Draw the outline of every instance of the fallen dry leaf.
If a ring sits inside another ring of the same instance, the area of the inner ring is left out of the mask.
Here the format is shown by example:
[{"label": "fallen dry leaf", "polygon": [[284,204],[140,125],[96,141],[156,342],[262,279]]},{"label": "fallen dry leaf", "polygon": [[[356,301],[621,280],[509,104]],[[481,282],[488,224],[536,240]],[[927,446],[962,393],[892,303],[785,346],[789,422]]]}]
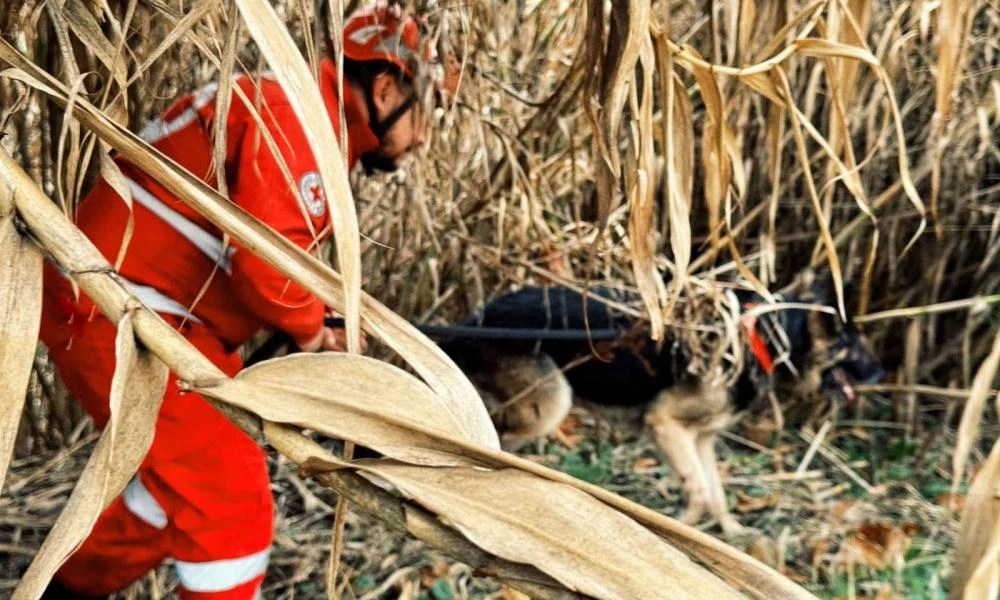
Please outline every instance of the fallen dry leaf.
[{"label": "fallen dry leaf", "polygon": [[962,513],[965,507],[967,495],[955,493],[957,494],[946,493],[936,496],[933,502],[938,505],[949,509],[956,513]]},{"label": "fallen dry leaf", "polygon": [[765,535],[759,535],[753,542],[747,552],[753,557],[783,573],[785,572],[784,565],[779,563],[780,549],[775,541],[771,538]]},{"label": "fallen dry leaf", "polygon": [[501,590],[501,600],[531,600],[530,596],[516,590],[505,585]]},{"label": "fallen dry leaf", "polygon": [[658,468],[660,465],[659,461],[653,457],[641,457],[633,463],[632,469],[635,473]]},{"label": "fallen dry leaf", "polygon": [[879,570],[902,563],[904,555],[911,545],[913,536],[919,531],[915,523],[907,523],[896,525],[881,523],[867,523],[862,525],[850,535],[841,547],[838,560],[844,562],[858,564]]},{"label": "fallen dry leaf", "polygon": [[775,507],[777,506],[781,498],[781,494],[777,492],[773,492],[762,496],[752,496],[738,490],[736,493],[737,502],[735,508],[736,511],[743,513],[755,512]]}]

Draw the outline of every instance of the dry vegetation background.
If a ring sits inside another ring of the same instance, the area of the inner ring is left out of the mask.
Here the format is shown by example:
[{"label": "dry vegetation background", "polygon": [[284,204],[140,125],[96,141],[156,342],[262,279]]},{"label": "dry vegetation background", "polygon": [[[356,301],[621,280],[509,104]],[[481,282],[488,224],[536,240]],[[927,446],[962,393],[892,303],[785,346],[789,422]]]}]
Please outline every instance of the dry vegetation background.
[{"label": "dry vegetation background", "polygon": [[[424,6],[441,52],[452,50],[465,59],[457,102],[429,111],[434,134],[404,174],[355,182],[365,291],[413,322],[450,322],[517,284],[548,282],[624,286],[643,292],[646,315],[718,281],[750,280],[777,291],[808,266],[834,266],[859,299],[850,307],[889,373],[886,385],[873,387],[848,411],[829,406],[771,436],[747,430],[731,436],[725,457],[734,507],[759,534],[732,542],[824,597],[945,597],[957,564],[965,579],[985,555],[978,582],[999,578],[992,492],[964,501],[974,472],[989,492],[1000,457],[984,460],[997,436],[995,400],[1000,237],[1000,7],[996,0],[662,1],[525,0],[470,3],[431,2]],[[102,108],[125,88],[128,124],[135,130],[186,90],[217,77],[235,7],[229,2],[30,0],[0,4],[0,34],[26,57]],[[64,503],[94,434],[38,353],[9,478],[0,501],[0,596],[6,595]],[[64,208],[77,202],[99,171],[93,136],[42,95],[0,77],[0,144]],[[496,584],[353,511],[346,526],[347,597],[482,597],[496,592]],[[672,515],[680,492],[642,433],[579,409],[567,443],[543,442],[532,448],[531,457]],[[278,457],[272,467],[282,517],[267,597],[320,597],[335,496],[296,475],[293,466]],[[335,27],[328,4],[291,0],[275,3],[303,51],[311,56],[323,31]],[[266,69],[243,27],[234,39],[236,71]],[[162,575],[132,591],[143,598],[168,584]],[[976,517],[957,545],[962,505]],[[654,273],[674,275],[669,288],[658,287]],[[619,67],[629,56],[638,69]]]}]

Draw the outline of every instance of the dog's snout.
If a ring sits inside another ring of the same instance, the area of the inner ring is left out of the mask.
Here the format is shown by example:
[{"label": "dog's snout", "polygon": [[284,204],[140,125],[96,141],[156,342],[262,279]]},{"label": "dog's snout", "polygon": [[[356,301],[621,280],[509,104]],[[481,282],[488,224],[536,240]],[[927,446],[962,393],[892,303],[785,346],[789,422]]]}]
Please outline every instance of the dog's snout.
[{"label": "dog's snout", "polygon": [[879,361],[875,355],[865,347],[861,347],[854,350],[843,366],[848,375],[855,381],[859,383],[870,384],[879,382],[884,376],[884,371]]}]

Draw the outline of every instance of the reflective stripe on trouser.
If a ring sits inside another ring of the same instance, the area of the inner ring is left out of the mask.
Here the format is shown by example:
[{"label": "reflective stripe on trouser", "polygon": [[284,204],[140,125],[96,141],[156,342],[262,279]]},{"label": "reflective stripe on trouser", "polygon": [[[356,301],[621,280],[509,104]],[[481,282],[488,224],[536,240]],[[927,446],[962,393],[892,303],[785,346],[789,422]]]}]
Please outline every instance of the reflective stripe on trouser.
[{"label": "reflective stripe on trouser", "polygon": [[165,511],[144,485],[137,474],[128,484],[122,494],[124,504],[132,513],[143,521],[157,529],[164,529],[168,523]]},{"label": "reflective stripe on trouser", "polygon": [[[226,591],[248,583],[260,577],[266,572],[270,552],[268,548],[261,551],[239,557],[197,562],[175,559],[175,569],[182,588],[187,591],[205,593]],[[125,506],[131,513],[149,525],[161,530],[167,526],[168,522],[164,509],[144,485],[137,474],[128,484],[122,495]]]},{"label": "reflective stripe on trouser", "polygon": [[[203,322],[189,310],[189,308],[177,301],[170,298],[162,292],[153,287],[133,282],[119,274],[118,278],[130,293],[138,299],[141,303],[154,312],[178,316],[195,323],[202,324]],[[68,280],[72,278],[60,267],[56,266],[61,275]]]},{"label": "reflective stripe on trouser", "polygon": [[187,590],[194,592],[219,592],[228,590],[251,581],[264,574],[268,564],[270,549],[265,550],[242,557],[205,562],[190,562],[177,560],[174,565],[182,587]]}]

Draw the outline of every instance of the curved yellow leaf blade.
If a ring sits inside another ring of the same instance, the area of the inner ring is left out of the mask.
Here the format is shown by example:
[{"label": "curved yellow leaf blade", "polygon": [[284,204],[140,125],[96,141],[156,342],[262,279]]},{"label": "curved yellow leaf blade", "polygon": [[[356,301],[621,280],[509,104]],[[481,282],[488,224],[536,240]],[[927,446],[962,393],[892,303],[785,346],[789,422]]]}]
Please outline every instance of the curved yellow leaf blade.
[{"label": "curved yellow leaf blade", "polygon": [[973,445],[978,441],[980,426],[985,405],[991,391],[993,381],[1000,366],[1000,328],[995,335],[990,353],[982,363],[974,376],[970,391],[969,397],[965,405],[956,437],[956,441],[953,456],[953,470],[952,493],[955,493],[964,473],[965,467],[972,450]]},{"label": "curved yellow leaf blade", "polygon": [[[10,199],[0,196],[0,492],[2,488],[13,451],[30,378],[38,334],[41,310],[42,270],[42,255],[38,247],[17,231]],[[1,195],[8,190],[0,190]]]},{"label": "curved yellow leaf blade", "polygon": [[957,600],[961,598],[994,598],[1000,582],[1000,555],[1000,500],[997,496],[997,487],[1000,483],[1000,443],[995,443],[988,459],[973,481],[968,493],[963,511],[959,535],[955,543],[956,553],[953,576],[950,585],[950,598]]},{"label": "curved yellow leaf blade", "polygon": [[449,441],[454,439],[495,449],[496,432],[490,425],[471,430],[462,416],[463,408],[440,397],[417,378],[390,364],[364,356],[338,353],[292,355],[260,363],[241,372],[232,380],[194,389],[204,394],[253,411],[268,420],[299,425],[370,447],[398,459],[425,464],[480,464],[460,456],[464,450]]},{"label": "curved yellow leaf blade", "polygon": [[545,480],[515,469],[490,470],[463,468],[432,468],[403,465],[365,467],[438,514],[481,548],[508,560],[531,564],[571,589],[593,597],[610,599],[701,598],[717,600],[741,597],[732,588],[636,522],[587,494],[565,485]]},{"label": "curved yellow leaf blade", "polygon": [[58,568],[89,534],[103,509],[119,495],[138,468],[153,440],[156,420],[169,373],[162,362],[148,351],[137,348],[130,312],[119,322],[116,340],[116,364],[109,397],[110,418],[67,503],[14,593],[13,600],[37,600]]}]

